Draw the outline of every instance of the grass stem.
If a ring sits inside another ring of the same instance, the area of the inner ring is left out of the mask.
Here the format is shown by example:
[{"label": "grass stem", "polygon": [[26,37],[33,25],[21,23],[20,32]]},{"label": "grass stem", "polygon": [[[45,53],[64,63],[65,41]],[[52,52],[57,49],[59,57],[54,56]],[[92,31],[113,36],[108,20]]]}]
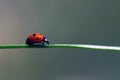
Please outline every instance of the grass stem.
[{"label": "grass stem", "polygon": [[[102,50],[107,50],[120,51],[120,47],[114,46],[109,46],[95,45],[81,44],[49,44],[51,45],[47,45],[44,47],[42,48],[78,48],[89,49]],[[29,46],[25,44],[0,44],[0,49],[9,49],[22,48],[29,48],[31,47],[27,47]],[[31,48],[37,48],[35,47],[40,48],[42,47],[34,46]]]}]

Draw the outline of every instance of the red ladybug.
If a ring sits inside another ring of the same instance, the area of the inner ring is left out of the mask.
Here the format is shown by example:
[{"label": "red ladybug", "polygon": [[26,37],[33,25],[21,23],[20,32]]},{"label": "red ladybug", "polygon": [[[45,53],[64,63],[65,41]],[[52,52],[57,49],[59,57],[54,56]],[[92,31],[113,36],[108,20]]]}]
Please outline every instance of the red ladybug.
[{"label": "red ladybug", "polygon": [[49,43],[48,39],[44,36],[38,33],[33,33],[35,34],[31,34],[27,37],[26,42],[27,45],[37,45],[44,46],[45,43],[49,44]]}]

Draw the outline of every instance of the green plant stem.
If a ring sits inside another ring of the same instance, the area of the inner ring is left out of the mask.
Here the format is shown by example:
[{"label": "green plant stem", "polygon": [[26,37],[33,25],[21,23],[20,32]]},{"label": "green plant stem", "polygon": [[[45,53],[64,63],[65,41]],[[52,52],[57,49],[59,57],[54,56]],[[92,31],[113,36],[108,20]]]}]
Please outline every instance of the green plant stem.
[{"label": "green plant stem", "polygon": [[120,47],[114,46],[109,46],[95,45],[81,44],[54,44],[46,45],[45,47],[35,46],[29,47],[28,45],[24,44],[0,44],[0,49],[9,49],[22,48],[37,48],[35,47],[40,48],[78,48],[89,49],[93,49],[98,50],[96,49],[101,50],[107,50],[120,51]]}]

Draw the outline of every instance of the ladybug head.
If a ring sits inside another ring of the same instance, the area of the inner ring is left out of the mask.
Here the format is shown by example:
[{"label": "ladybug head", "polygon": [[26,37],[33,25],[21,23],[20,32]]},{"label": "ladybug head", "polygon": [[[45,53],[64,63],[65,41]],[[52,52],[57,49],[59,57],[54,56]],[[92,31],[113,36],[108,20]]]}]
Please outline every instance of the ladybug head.
[{"label": "ladybug head", "polygon": [[48,39],[44,36],[43,37],[43,41],[45,41],[49,46],[49,42]]}]

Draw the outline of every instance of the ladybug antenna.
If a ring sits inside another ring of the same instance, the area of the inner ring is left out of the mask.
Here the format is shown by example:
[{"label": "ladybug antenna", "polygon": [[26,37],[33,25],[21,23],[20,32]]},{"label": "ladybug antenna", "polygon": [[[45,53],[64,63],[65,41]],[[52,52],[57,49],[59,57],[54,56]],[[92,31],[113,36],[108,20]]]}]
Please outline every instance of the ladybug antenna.
[{"label": "ladybug antenna", "polygon": [[49,46],[49,42],[47,38],[45,37],[44,36],[44,40]]}]

